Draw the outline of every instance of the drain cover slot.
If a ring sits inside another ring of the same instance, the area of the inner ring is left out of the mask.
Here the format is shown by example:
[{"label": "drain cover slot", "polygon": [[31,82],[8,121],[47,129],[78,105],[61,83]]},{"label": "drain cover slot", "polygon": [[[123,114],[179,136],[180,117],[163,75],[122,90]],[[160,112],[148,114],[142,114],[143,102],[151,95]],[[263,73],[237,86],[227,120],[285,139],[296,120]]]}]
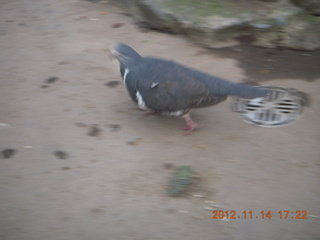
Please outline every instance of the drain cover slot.
[{"label": "drain cover slot", "polygon": [[239,114],[244,121],[263,127],[274,127],[283,126],[293,122],[301,116],[303,111],[303,108],[307,101],[305,94],[294,89],[288,89],[279,87],[266,86],[262,87],[269,90],[269,93],[267,97],[263,98],[248,99],[239,97],[235,97],[232,102],[232,109]]}]

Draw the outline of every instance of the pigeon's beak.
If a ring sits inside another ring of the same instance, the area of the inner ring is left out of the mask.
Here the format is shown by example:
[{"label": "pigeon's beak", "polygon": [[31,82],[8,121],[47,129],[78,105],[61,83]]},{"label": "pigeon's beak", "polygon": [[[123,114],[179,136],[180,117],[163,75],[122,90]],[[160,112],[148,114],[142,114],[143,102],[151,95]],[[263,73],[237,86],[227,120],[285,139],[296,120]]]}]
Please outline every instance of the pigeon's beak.
[{"label": "pigeon's beak", "polygon": [[110,50],[110,55],[111,57],[119,59],[121,55],[120,53],[113,48]]},{"label": "pigeon's beak", "polygon": [[127,56],[122,54],[113,48],[110,50],[110,56],[108,56],[112,58],[112,59],[116,58],[119,62],[124,62],[127,58]]},{"label": "pigeon's beak", "polygon": [[113,56],[111,52],[108,52],[108,56],[109,60],[113,61],[115,57]]},{"label": "pigeon's beak", "polygon": [[111,61],[115,59],[116,57],[117,59],[116,55],[117,57],[116,52],[114,49],[111,49],[110,51],[109,49],[108,56]]},{"label": "pigeon's beak", "polygon": [[125,58],[124,55],[123,55],[113,48],[110,50],[109,56],[110,60],[113,60],[115,58],[120,62]]}]

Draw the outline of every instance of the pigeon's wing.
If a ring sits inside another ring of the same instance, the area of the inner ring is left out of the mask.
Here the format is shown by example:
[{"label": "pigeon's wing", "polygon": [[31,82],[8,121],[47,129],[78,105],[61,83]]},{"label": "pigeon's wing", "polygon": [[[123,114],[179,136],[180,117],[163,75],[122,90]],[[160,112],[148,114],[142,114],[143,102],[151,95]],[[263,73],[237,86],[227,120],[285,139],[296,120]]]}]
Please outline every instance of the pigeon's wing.
[{"label": "pigeon's wing", "polygon": [[[206,85],[200,80],[195,77],[189,72],[190,70],[179,65],[168,61],[163,62],[158,62],[158,64],[152,64],[148,69],[140,80],[137,86],[148,108],[149,108],[155,111],[166,112],[185,111],[194,108],[208,106],[215,104],[225,99],[225,97],[210,95],[210,92]],[[152,68],[157,65],[157,70]],[[166,70],[162,71],[158,70],[162,68]]]},{"label": "pigeon's wing", "polygon": [[212,94],[212,90],[208,88],[208,87],[200,76],[197,76],[192,69],[187,69],[183,67],[184,68],[179,68],[179,75],[183,80],[184,78],[184,83],[182,86],[182,90],[187,93],[188,93],[189,97],[189,101],[188,102],[189,108],[196,108],[209,106],[214,105],[220,102],[225,100],[228,96],[224,96],[216,95]]}]

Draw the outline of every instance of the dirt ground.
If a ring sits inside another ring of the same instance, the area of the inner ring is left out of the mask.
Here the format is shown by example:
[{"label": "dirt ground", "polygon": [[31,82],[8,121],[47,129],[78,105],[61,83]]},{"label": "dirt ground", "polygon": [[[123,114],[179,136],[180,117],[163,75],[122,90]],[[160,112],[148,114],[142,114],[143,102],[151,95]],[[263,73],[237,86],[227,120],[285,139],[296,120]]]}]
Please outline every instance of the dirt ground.
[{"label": "dirt ground", "polygon": [[[288,50],[271,50],[242,47],[210,51],[202,49],[177,36],[138,29],[120,9],[107,4],[95,4],[79,0],[57,1],[31,0],[0,1],[1,86],[0,91],[0,150],[11,149],[16,151],[3,152],[0,161],[0,240],[55,240],[59,239],[82,240],[155,239],[214,240],[235,239],[246,240],[319,239],[320,193],[319,187],[320,135],[319,117],[320,107],[320,83],[319,52],[295,52]],[[118,41],[130,44],[143,55],[150,55],[174,60],[184,64],[233,81],[260,81],[260,84],[291,87],[310,94],[312,98],[312,105],[305,110],[303,117],[290,126],[275,128],[259,128],[243,122],[230,108],[230,100],[214,107],[192,111],[193,116],[202,126],[192,136],[182,136],[183,120],[172,117],[147,116],[133,105],[121,83],[118,62],[108,59],[108,48]],[[197,183],[184,196],[173,198],[166,195],[166,186],[175,166],[190,165],[197,176]],[[236,212],[236,219],[212,219],[214,210]],[[307,211],[307,219],[295,219],[297,211]],[[288,219],[280,219],[279,211],[290,210]],[[271,211],[272,217],[263,219],[260,211]],[[247,219],[244,219],[243,211],[247,211]],[[253,217],[249,217],[250,209]]]}]

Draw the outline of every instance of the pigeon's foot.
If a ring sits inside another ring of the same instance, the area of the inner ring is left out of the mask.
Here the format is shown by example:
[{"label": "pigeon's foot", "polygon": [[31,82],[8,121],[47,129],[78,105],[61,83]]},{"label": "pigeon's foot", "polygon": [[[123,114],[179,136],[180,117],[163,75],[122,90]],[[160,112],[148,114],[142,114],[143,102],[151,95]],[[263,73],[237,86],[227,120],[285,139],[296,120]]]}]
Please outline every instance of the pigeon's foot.
[{"label": "pigeon's foot", "polygon": [[189,113],[188,113],[184,115],[183,118],[184,119],[187,126],[183,129],[185,130],[184,135],[189,135],[193,133],[193,130],[199,127],[199,124],[198,124],[192,120]]},{"label": "pigeon's foot", "polygon": [[151,110],[146,110],[139,108],[135,108],[135,109],[143,112],[145,114],[143,115],[149,116],[150,115],[154,115],[155,113],[155,111]]},{"label": "pigeon's foot", "polygon": [[154,111],[150,110],[145,110],[144,113],[144,115],[149,116],[153,115],[156,113]]}]

